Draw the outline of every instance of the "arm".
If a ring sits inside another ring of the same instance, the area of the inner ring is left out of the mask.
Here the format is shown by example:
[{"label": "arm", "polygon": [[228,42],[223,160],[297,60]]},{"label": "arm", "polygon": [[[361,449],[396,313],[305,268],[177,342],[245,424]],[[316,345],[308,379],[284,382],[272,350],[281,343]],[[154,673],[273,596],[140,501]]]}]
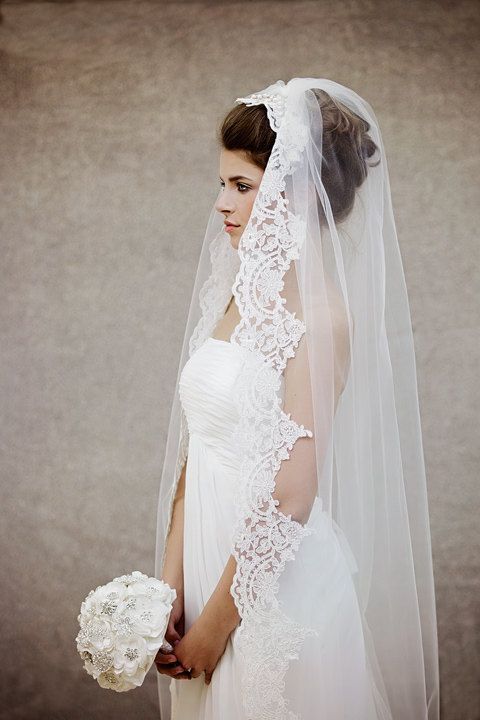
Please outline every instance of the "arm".
[{"label": "arm", "polygon": [[236,570],[236,561],[233,555],[230,555],[219,581],[215,589],[205,605],[200,616],[208,625],[214,627],[227,638],[239,623],[240,617],[232,596],[230,590]]},{"label": "arm", "polygon": [[[329,446],[334,417],[340,396],[345,386],[349,368],[350,352],[348,319],[343,307],[331,292],[328,304],[322,308],[318,306],[315,310],[317,317],[315,344],[317,355],[314,360],[316,370],[312,384],[311,367],[306,333],[302,336],[293,358],[288,360],[284,373],[284,394],[283,411],[297,423],[312,431],[313,437],[298,437],[290,451],[288,460],[282,462],[275,478],[275,489],[272,496],[279,501],[278,508],[285,515],[291,514],[293,520],[305,525],[308,521],[318,490],[317,468],[321,471]],[[317,320],[320,315],[324,316],[322,321]]]},{"label": "arm", "polygon": [[[315,432],[313,437],[299,437],[293,446],[288,460],[282,462],[275,479],[276,485],[272,496],[280,502],[277,507],[284,514],[302,524],[307,523],[317,492],[317,454],[323,457],[328,444],[334,412],[345,383],[349,361],[349,343],[348,320],[339,303],[334,303],[331,295],[331,303],[328,307],[329,321],[325,326],[323,347],[331,349],[333,337],[333,360],[325,363],[330,369],[323,380],[317,380],[314,390],[333,406],[327,409],[323,417],[323,425]],[[283,410],[298,423],[313,431],[314,417],[306,334],[303,334],[294,356],[288,361],[284,373],[285,384]],[[239,622],[240,618],[230,591],[236,569],[236,559],[230,555],[220,580],[205,606],[201,616],[206,621],[221,627],[227,637]]]},{"label": "arm", "polygon": [[183,604],[184,583],[183,576],[183,548],[184,514],[185,479],[187,463],[186,459],[179,479],[173,504],[171,526],[166,541],[166,547],[164,563],[161,578],[177,591],[177,597],[181,598]]},{"label": "arm", "polygon": [[[177,591],[177,596],[173,603],[167,628],[165,632],[165,639],[173,648],[179,642],[184,633],[184,593],[183,560],[184,503],[185,489],[185,481],[187,462],[186,460],[179,478],[175,495],[173,502],[172,515],[169,532],[166,539],[165,555],[161,578]],[[160,647],[155,659],[155,663],[159,673],[178,679],[188,677],[184,667],[178,662],[174,652],[163,651]]]}]

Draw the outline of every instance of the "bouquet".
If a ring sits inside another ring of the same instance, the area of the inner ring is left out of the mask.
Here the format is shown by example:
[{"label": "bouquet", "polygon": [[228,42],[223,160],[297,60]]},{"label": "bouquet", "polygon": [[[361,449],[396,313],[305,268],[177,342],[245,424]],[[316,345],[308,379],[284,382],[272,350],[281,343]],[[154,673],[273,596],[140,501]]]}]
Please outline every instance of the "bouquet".
[{"label": "bouquet", "polygon": [[118,577],[90,592],[82,603],[79,618],[80,630],[76,638],[77,648],[84,663],[85,670],[96,679],[101,687],[121,692],[141,685],[160,647],[165,644],[164,639],[173,602],[178,594],[167,583],[134,570],[131,574]]}]

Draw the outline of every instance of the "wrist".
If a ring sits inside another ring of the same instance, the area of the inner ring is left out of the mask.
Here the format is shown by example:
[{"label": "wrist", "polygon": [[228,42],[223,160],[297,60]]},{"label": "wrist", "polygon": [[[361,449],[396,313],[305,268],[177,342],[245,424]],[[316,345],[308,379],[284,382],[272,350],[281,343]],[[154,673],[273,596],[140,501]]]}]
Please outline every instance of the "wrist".
[{"label": "wrist", "polygon": [[232,632],[239,623],[240,618],[237,610],[235,606],[231,607],[217,607],[215,603],[209,600],[204,607],[200,616],[205,624],[209,626],[216,633],[223,634],[226,638]]},{"label": "wrist", "polygon": [[162,580],[170,586],[170,587],[175,589],[177,594],[177,598],[184,596],[184,588],[183,575],[176,574],[164,573],[162,576]]}]

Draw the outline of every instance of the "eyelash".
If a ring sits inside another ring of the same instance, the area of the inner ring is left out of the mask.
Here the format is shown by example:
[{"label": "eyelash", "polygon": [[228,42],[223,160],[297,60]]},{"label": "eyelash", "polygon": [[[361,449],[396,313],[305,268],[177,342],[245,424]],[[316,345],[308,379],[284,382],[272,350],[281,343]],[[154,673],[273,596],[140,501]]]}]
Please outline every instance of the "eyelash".
[{"label": "eyelash", "polygon": [[[249,189],[250,189],[249,186],[239,182],[236,183],[239,192],[243,194],[244,193]],[[220,184],[223,189],[225,186],[224,182],[220,180]],[[241,191],[240,186],[245,189],[242,189]]]}]

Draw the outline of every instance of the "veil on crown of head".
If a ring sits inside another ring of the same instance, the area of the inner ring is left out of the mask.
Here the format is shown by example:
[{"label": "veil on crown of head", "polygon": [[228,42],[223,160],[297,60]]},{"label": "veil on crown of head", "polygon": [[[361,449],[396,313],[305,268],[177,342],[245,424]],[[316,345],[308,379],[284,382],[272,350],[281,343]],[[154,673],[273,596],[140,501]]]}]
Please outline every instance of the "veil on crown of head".
[{"label": "veil on crown of head", "polygon": [[[247,225],[235,251],[223,226],[223,217],[212,207],[201,251],[177,375],[159,494],[155,572],[161,578],[175,490],[188,453],[188,427],[178,395],[179,376],[188,358],[210,337],[234,294],[241,318],[230,339],[245,355],[244,369],[235,389],[239,421],[236,435],[242,482],[237,495],[238,521],[232,532],[231,551],[238,563],[231,590],[241,618],[239,646],[264,670],[244,676],[242,683],[251,700],[252,717],[289,718],[283,705],[265,691],[267,680],[276,689],[312,627],[319,627],[318,617],[297,617],[282,599],[282,576],[309,532],[309,514],[314,506],[325,512],[341,536],[356,571],[353,575],[363,625],[368,661],[377,689],[378,717],[410,720],[439,718],[437,631],[428,508],[411,319],[392,206],[387,163],[379,125],[370,105],[351,89],[328,79],[294,78],[286,84],[281,80],[256,93],[236,100],[248,106],[263,104],[276,138]],[[332,126],[325,111],[325,97],[357,118],[358,123]]]}]

